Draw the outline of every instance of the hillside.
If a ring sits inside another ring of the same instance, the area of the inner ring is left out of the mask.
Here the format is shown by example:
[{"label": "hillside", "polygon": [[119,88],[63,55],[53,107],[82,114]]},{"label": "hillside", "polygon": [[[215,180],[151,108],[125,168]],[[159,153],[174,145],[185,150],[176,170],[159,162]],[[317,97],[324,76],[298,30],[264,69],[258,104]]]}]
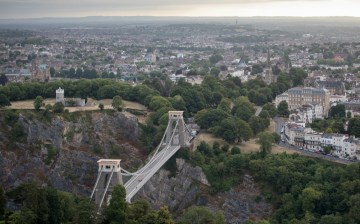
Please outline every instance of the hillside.
[{"label": "hillside", "polygon": [[[121,158],[123,168],[132,170],[140,166],[147,157],[141,142],[141,131],[135,116],[108,110],[102,111],[82,111],[71,113],[66,112],[60,115],[51,113],[37,112],[33,110],[6,110],[0,112],[0,166],[4,168],[0,170],[0,180],[5,190],[8,191],[15,188],[23,183],[34,182],[43,186],[50,186],[56,189],[73,193],[81,196],[88,197],[95,182],[97,171],[96,161],[101,158]],[[210,184],[201,168],[182,159],[173,159],[148,182],[135,198],[139,199],[144,198],[150,202],[154,208],[159,208],[164,205],[168,206],[170,211],[177,216],[190,206],[197,205],[205,206],[214,211],[223,211],[227,220],[232,222],[245,221],[251,217],[266,218],[273,212],[270,204],[266,202],[259,189],[254,187],[254,181],[250,176],[244,180],[244,184],[237,187],[218,196],[209,193]],[[260,204],[253,200],[257,197],[263,198]],[[175,166],[178,171],[174,174],[171,170]],[[253,187],[247,187],[246,183],[251,185]]]},{"label": "hillside", "polygon": [[136,167],[140,165],[144,157],[139,140],[141,132],[135,117],[128,117],[121,113],[96,111],[88,112],[66,113],[62,116],[50,114],[46,117],[41,113],[26,110],[18,111],[0,111],[0,167],[0,179],[5,188],[12,188],[23,182],[33,181],[52,186],[61,190],[88,195],[95,181],[97,170],[97,165],[96,161],[100,158],[121,158],[124,167]]}]

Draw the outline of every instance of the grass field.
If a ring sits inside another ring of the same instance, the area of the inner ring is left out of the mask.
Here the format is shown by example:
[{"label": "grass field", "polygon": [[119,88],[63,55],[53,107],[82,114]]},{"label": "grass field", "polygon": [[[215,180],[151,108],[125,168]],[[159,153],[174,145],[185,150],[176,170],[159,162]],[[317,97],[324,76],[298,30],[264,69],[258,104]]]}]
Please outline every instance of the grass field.
[{"label": "grass field", "polygon": [[[84,107],[65,107],[65,109],[68,109],[70,113],[71,112],[82,111],[93,111],[100,110],[98,106],[99,106],[100,103],[104,104],[104,109],[113,109],[111,105],[113,99],[109,99],[97,100],[89,98],[86,106]],[[6,107],[6,108],[11,109],[19,109],[17,110],[26,109],[34,109],[34,108],[33,104],[34,100],[28,100],[24,101],[19,101],[11,102],[11,106]],[[123,100],[124,106],[125,108],[129,108],[139,110],[148,111],[148,109],[143,105],[139,103],[128,101]],[[47,104],[54,105],[55,103],[55,98],[51,99],[47,99],[43,102],[47,105]],[[137,120],[141,123],[144,123],[146,120],[146,116],[138,115],[140,116],[135,116],[139,119]],[[132,115],[128,112],[124,112],[126,116],[127,115],[130,116]]]},{"label": "grass field", "polygon": [[[194,150],[199,145],[201,141],[205,141],[206,142],[210,145],[212,146],[214,142],[218,142],[221,146],[227,144],[225,141],[220,138],[218,138],[214,137],[211,133],[199,133],[196,137],[194,141]],[[245,153],[258,152],[260,147],[256,142],[257,139],[250,139],[250,140],[246,142],[242,142],[238,144],[232,144],[231,143],[230,148],[236,146],[240,148],[242,153]],[[294,153],[294,151],[288,149],[274,144],[272,148],[272,153],[276,154],[286,152],[290,154]]]}]

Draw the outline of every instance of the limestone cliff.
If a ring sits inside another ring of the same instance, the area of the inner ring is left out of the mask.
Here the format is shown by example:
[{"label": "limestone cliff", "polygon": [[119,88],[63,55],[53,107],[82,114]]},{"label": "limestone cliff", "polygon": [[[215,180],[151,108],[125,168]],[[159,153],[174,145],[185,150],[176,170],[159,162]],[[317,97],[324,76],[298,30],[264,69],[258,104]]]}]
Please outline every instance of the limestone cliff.
[{"label": "limestone cliff", "polygon": [[12,129],[14,129],[14,125],[7,125],[3,113],[0,114],[0,120],[1,124],[0,133],[0,168],[0,182],[7,188],[11,188],[16,186],[23,182],[34,181],[43,184],[52,186],[61,190],[88,195],[92,186],[95,182],[97,170],[97,165],[96,161],[100,158],[116,157],[122,159],[122,166],[129,167],[139,166],[142,162],[143,155],[139,149],[139,145],[140,132],[136,117],[127,117],[121,113],[89,112],[74,114],[65,119],[64,116],[52,116],[51,119],[40,119],[31,113],[25,111],[19,113],[17,124],[19,124],[24,132],[25,140],[21,142],[12,143],[11,138]]},{"label": "limestone cliff", "polygon": [[176,159],[178,173],[174,176],[171,176],[169,171],[162,169],[153,176],[144,186],[134,198],[144,198],[151,202],[154,207],[158,208],[164,205],[168,206],[171,211],[179,214],[188,207],[194,205],[205,206],[214,211],[223,211],[226,222],[233,224],[245,222],[247,220],[260,220],[271,216],[272,212],[272,206],[267,202],[259,189],[255,184],[251,176],[244,175],[242,184],[226,192],[210,195],[207,192],[209,184],[205,175],[200,167],[194,167],[187,163],[182,159]]}]

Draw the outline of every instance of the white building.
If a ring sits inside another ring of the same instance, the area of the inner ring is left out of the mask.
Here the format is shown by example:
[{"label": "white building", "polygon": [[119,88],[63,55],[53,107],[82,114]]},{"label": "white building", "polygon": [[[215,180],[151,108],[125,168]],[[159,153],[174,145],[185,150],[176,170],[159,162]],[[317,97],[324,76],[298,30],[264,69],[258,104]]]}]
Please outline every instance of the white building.
[{"label": "white building", "polygon": [[65,103],[64,92],[64,88],[63,90],[60,86],[56,91],[56,103],[59,102],[63,103],[64,105]]},{"label": "white building", "polygon": [[319,133],[312,130],[304,134],[304,149],[311,151],[318,151],[322,150],[321,141],[322,141],[322,137],[323,133]]},{"label": "white building", "polygon": [[178,75],[172,74],[173,75],[169,75],[169,79],[173,82],[176,83],[182,78],[184,78],[186,82],[187,81],[188,81],[186,76],[182,75]]},{"label": "white building", "polygon": [[330,93],[328,90],[324,89],[320,89],[305,87],[307,88],[299,87],[295,87],[282,94],[277,96],[275,100],[277,106],[281,101],[285,100],[288,104],[289,110],[294,110],[300,108],[304,105],[310,104],[311,105],[316,104],[320,104],[322,107],[323,112],[323,116],[327,116],[328,112],[330,108]]},{"label": "white building", "polygon": [[360,147],[360,143],[359,139],[358,139],[354,137],[350,137],[345,139],[344,139],[341,152],[339,156],[344,158],[348,158],[352,159],[357,158],[357,152],[359,151]]},{"label": "white building", "polygon": [[155,63],[156,61],[156,55],[154,54],[147,54],[144,59],[146,61],[151,63]]},{"label": "white building", "polygon": [[289,144],[294,145],[299,147],[303,147],[304,140],[305,124],[306,123],[301,123],[289,122],[285,124],[284,133],[286,139]]},{"label": "white building", "polygon": [[314,119],[322,119],[323,117],[323,110],[321,105],[319,104],[310,104],[308,105],[304,105],[300,108],[295,110],[294,112],[289,115],[289,120],[295,122],[301,122],[308,123],[312,123]]}]

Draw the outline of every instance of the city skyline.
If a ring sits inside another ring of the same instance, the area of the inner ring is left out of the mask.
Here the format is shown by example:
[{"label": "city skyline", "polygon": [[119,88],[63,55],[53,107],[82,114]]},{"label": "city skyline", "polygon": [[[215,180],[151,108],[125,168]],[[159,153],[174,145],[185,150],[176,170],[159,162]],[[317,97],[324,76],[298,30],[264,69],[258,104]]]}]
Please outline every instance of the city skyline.
[{"label": "city skyline", "polygon": [[135,2],[128,0],[124,0],[120,2],[115,0],[105,0],[101,1],[93,0],[80,0],[76,1],[64,0],[55,0],[51,1],[45,0],[0,0],[0,19],[13,19],[32,18],[55,17],[75,17],[98,16],[195,16],[202,17],[208,16],[212,17],[235,16],[241,17],[264,16],[285,16],[308,17],[321,16],[319,17],[332,16],[347,16],[360,17],[360,2],[353,0],[317,0],[313,1],[295,0],[225,0],[220,2],[213,0],[196,0],[192,1],[188,0],[175,0],[171,1],[163,0],[144,0]]}]

